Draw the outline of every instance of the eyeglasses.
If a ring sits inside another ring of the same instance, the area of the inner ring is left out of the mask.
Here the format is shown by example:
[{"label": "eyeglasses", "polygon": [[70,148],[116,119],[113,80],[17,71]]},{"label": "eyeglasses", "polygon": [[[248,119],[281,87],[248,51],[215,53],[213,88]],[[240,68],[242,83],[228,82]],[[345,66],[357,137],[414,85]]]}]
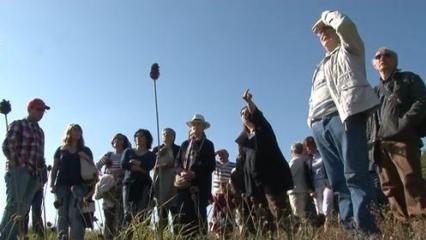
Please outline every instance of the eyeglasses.
[{"label": "eyeglasses", "polygon": [[382,57],[385,58],[390,58],[391,56],[391,54],[387,52],[383,53],[381,53],[376,55],[374,58],[377,60],[381,59]]}]

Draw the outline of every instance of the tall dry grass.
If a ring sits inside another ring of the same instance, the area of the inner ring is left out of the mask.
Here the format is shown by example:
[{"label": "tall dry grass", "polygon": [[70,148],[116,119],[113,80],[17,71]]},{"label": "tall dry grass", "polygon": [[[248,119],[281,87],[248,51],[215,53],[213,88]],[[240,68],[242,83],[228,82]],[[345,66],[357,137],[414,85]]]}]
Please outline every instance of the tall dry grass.
[{"label": "tall dry grass", "polygon": [[[378,225],[382,232],[380,235],[372,236],[365,236],[352,232],[346,232],[339,228],[337,221],[333,221],[328,225],[327,230],[323,226],[319,227],[315,227],[307,221],[302,221],[297,229],[289,227],[291,229],[285,229],[281,226],[275,231],[265,231],[259,222],[255,228],[256,232],[250,233],[247,231],[241,231],[234,221],[232,221],[231,231],[227,232],[217,233],[210,232],[205,236],[194,236],[189,239],[217,240],[218,239],[273,239],[312,240],[332,240],[355,239],[403,240],[419,240],[426,239],[426,218],[414,218],[409,221],[403,223],[394,219],[391,214],[386,208],[377,213],[381,216],[378,220]],[[151,218],[149,217],[139,222],[136,217],[127,229],[122,230],[116,237],[116,239],[127,239],[130,230],[132,233],[132,239],[160,239],[159,233],[151,222]],[[162,240],[185,239],[185,237],[180,233],[172,235],[170,225],[164,229]],[[100,230],[86,230],[85,240],[99,240],[103,238]],[[47,229],[47,234],[46,238],[40,238],[31,232],[27,235],[27,239],[47,239],[52,240],[57,238],[53,228]],[[231,220],[236,216],[229,216]]]}]

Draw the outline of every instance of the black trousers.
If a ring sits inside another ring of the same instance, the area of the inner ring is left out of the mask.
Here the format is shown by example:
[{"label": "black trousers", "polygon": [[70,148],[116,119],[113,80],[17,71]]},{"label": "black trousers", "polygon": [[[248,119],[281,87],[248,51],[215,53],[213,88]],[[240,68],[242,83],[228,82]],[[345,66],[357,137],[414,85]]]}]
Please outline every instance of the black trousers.
[{"label": "black trousers", "polygon": [[178,219],[179,226],[180,228],[179,233],[185,236],[190,236],[199,234],[203,235],[207,234],[207,201],[200,201],[199,195],[198,191],[191,187],[187,189],[178,189],[177,194]]}]

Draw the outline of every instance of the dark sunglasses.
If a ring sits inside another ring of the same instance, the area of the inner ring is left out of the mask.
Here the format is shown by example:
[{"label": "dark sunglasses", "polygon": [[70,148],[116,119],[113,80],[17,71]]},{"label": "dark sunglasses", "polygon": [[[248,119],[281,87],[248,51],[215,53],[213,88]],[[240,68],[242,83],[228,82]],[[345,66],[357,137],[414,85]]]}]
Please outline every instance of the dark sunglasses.
[{"label": "dark sunglasses", "polygon": [[382,57],[385,58],[390,58],[391,56],[391,54],[386,52],[387,53],[382,53],[375,56],[374,58],[377,60],[381,59]]}]

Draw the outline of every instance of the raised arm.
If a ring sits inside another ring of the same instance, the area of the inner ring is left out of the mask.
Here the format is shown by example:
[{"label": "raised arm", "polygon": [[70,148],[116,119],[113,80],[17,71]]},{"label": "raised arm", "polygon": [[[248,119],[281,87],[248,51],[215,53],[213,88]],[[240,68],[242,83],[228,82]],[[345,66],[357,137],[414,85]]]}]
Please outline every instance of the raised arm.
[{"label": "raised arm", "polygon": [[253,113],[256,109],[257,108],[255,104],[252,99],[252,95],[249,91],[249,89],[247,89],[244,93],[242,97],[245,102],[246,102],[246,105],[250,113]]},{"label": "raised arm", "polygon": [[338,11],[332,11],[328,10],[323,12],[322,12],[321,16],[317,22],[314,25],[312,29],[314,33],[318,33],[323,27],[328,26],[333,28],[336,32],[339,37],[341,42],[341,46],[345,48],[349,52],[356,55],[364,55],[364,45],[355,25],[349,17],[344,15]]}]

